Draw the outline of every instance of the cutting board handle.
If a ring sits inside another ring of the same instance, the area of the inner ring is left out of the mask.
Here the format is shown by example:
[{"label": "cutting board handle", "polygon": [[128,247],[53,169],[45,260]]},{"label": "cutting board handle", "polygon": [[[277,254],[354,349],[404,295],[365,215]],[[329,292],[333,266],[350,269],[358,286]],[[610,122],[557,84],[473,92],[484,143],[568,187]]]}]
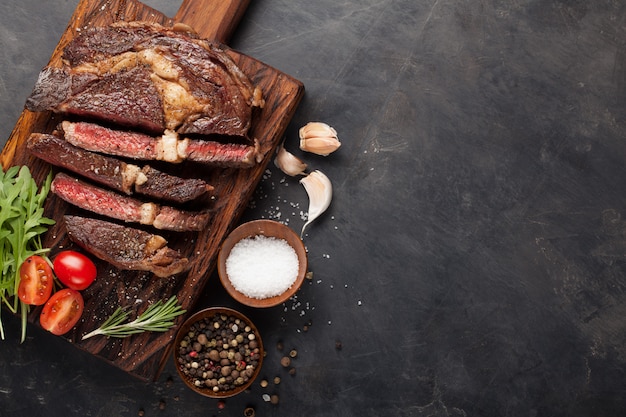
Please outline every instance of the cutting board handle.
[{"label": "cutting board handle", "polygon": [[227,43],[238,24],[251,0],[183,0],[183,2],[173,19],[174,21],[186,24],[192,27],[202,38],[213,39],[223,43]]}]

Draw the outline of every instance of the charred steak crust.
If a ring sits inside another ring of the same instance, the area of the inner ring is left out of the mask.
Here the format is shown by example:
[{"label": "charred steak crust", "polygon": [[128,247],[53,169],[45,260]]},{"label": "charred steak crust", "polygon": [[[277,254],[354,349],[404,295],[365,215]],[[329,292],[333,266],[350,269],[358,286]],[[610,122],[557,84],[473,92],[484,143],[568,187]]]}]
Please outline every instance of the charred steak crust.
[{"label": "charred steak crust", "polygon": [[63,69],[43,69],[26,106],[29,110],[38,111],[46,110],[95,118],[156,133],[169,129],[185,134],[218,135],[246,137],[250,127],[253,107],[264,105],[261,93],[235,63],[221,45],[198,37],[188,32],[183,32],[146,22],[118,22],[109,26],[84,30],[65,47],[63,56],[64,62]]},{"label": "charred steak crust", "polygon": [[146,165],[142,168],[132,164],[128,164],[115,158],[102,155],[74,146],[65,140],[54,135],[34,133],[28,138],[27,147],[32,154],[56,166],[67,169],[93,181],[129,195],[135,192],[149,197],[182,203],[190,201],[200,197],[214,188],[201,179],[189,178],[182,178],[165,173]]},{"label": "charred steak crust", "polygon": [[207,226],[210,216],[209,211],[194,212],[182,210],[150,202],[146,203],[136,199],[103,189],[72,177],[63,173],[57,173],[51,185],[52,192],[67,202],[80,208],[105,216],[127,222],[133,222],[152,226],[158,229],[177,231],[201,231]]},{"label": "charred steak crust", "polygon": [[74,242],[97,257],[123,270],[130,270],[149,271],[160,277],[168,277],[186,271],[189,267],[189,261],[178,252],[166,246],[167,242],[163,237],[140,230],[101,220],[76,216],[65,215],[64,220],[69,238]]},{"label": "charred steak crust", "polygon": [[[104,74],[99,78],[82,85],[83,90],[68,97],[56,107],[56,112],[89,118],[95,118],[126,126],[131,126],[151,132],[161,131],[165,121],[162,97],[150,78],[151,72],[147,67],[135,67],[121,70],[113,74]],[[69,72],[70,77],[80,77],[80,73]]]},{"label": "charred steak crust", "polygon": [[126,169],[126,164],[118,160],[83,150],[72,145],[63,139],[50,134],[46,134],[32,133],[27,142],[27,149],[34,155],[56,166],[71,170],[108,187],[130,194],[130,187],[123,180],[122,174]]},{"label": "charred steak crust", "polygon": [[211,191],[215,188],[202,180],[194,178],[183,178],[175,176],[162,172],[147,165],[145,165],[141,170],[139,177],[143,180],[135,182],[135,192],[155,198],[160,198],[181,203],[193,200]]}]

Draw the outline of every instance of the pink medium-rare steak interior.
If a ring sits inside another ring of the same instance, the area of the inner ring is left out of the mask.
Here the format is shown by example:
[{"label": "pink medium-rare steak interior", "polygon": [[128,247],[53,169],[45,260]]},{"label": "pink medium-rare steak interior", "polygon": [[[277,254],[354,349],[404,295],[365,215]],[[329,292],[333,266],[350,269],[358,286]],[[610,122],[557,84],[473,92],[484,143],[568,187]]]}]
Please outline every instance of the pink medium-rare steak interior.
[{"label": "pink medium-rare steak interior", "polygon": [[94,123],[66,121],[62,123],[65,139],[74,145],[92,151],[134,159],[157,160],[175,163],[179,163],[185,160],[189,160],[215,166],[237,168],[246,168],[254,166],[262,157],[259,151],[258,141],[255,140],[254,145],[249,145],[237,143],[224,143],[210,140],[192,139],[179,139],[179,135],[175,132],[167,130],[162,136],[153,137],[143,133],[108,128]]},{"label": "pink medium-rare steak interior", "polygon": [[185,211],[151,202],[144,202],[103,189],[71,177],[63,173],[58,173],[52,182],[51,191],[58,196],[69,203],[81,208],[101,215],[120,220],[154,226],[158,229],[177,231],[199,231],[205,228],[211,215],[208,211],[196,212]]},{"label": "pink medium-rare steak interior", "polygon": [[74,172],[93,181],[129,195],[135,192],[149,197],[181,203],[187,202],[198,198],[213,190],[212,186],[200,179],[194,178],[183,178],[162,172],[147,165],[142,167],[124,162],[116,158],[106,156],[74,146],[64,139],[53,135],[32,133],[26,145],[32,154],[54,165]]}]

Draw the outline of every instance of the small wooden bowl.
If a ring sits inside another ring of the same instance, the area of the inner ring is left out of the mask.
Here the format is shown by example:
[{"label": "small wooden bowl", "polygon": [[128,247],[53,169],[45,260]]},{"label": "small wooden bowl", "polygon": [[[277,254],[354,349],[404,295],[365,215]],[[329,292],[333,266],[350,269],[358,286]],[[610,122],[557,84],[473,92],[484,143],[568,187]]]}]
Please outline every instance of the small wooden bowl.
[{"label": "small wooden bowl", "polygon": [[[233,309],[222,307],[212,307],[200,311],[194,314],[185,321],[179,330],[176,337],[173,351],[174,363],[178,374],[182,380],[189,388],[198,393],[207,397],[214,398],[225,398],[234,396],[246,390],[254,382],[260,371],[263,363],[264,351],[262,340],[258,330],[251,320],[241,313]],[[188,334],[194,323],[205,319],[209,319],[216,315],[222,315],[237,318],[246,323],[251,329],[251,333],[253,333],[258,344],[258,359],[253,358],[258,361],[253,373],[246,383],[229,390],[214,392],[210,387],[202,386],[195,386],[193,378],[185,374],[179,361],[181,354],[179,350],[181,342]]]},{"label": "small wooden bowl", "polygon": [[[224,241],[218,256],[218,273],[223,286],[230,295],[237,301],[247,306],[259,308],[273,307],[286,301],[296,293],[302,285],[307,271],[308,263],[307,254],[304,244],[298,235],[289,227],[279,222],[271,220],[255,220],[243,224],[232,231]],[[296,252],[299,262],[299,268],[297,278],[290,288],[281,294],[263,299],[250,297],[242,293],[235,289],[230,280],[226,271],[226,261],[232,249],[240,240],[253,237],[259,235],[278,238],[286,241]]]}]

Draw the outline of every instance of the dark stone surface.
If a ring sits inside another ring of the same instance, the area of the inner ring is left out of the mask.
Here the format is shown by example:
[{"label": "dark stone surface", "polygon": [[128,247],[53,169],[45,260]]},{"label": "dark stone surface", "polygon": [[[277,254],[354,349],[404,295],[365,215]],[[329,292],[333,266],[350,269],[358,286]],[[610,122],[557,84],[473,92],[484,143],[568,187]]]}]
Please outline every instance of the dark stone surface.
[{"label": "dark stone surface", "polygon": [[[254,0],[230,45],[301,80],[308,91],[287,132],[287,148],[333,180],[334,199],[329,212],[311,226],[305,239],[314,276],[288,305],[258,312],[240,307],[226,296],[215,276],[198,306],[227,305],[245,311],[261,329],[268,351],[262,377],[282,376],[282,384],[263,389],[257,383],[250,392],[226,401],[226,409],[218,410],[216,401],[197,396],[181,385],[170,362],[157,382],[144,384],[31,325],[26,343],[19,345],[19,322],[3,311],[7,337],[0,350],[0,414],[41,416],[136,416],[142,408],[147,416],[241,416],[246,405],[254,405],[259,416],[623,416],[626,412],[626,213],[626,3],[619,1],[538,0],[317,1]],[[0,134],[6,140],[41,67],[46,63],[77,1],[8,0],[0,4]],[[303,187],[271,166],[245,218],[276,217],[299,231],[308,202]],[[338,130],[342,148],[326,158],[301,153],[297,147],[297,128],[312,120],[326,121]],[[287,376],[279,364],[282,353],[273,348],[279,340],[298,350],[296,377]],[[150,4],[173,15],[177,7],[164,0],[151,0]],[[276,407],[262,401],[262,393],[279,393],[281,402]]]}]

